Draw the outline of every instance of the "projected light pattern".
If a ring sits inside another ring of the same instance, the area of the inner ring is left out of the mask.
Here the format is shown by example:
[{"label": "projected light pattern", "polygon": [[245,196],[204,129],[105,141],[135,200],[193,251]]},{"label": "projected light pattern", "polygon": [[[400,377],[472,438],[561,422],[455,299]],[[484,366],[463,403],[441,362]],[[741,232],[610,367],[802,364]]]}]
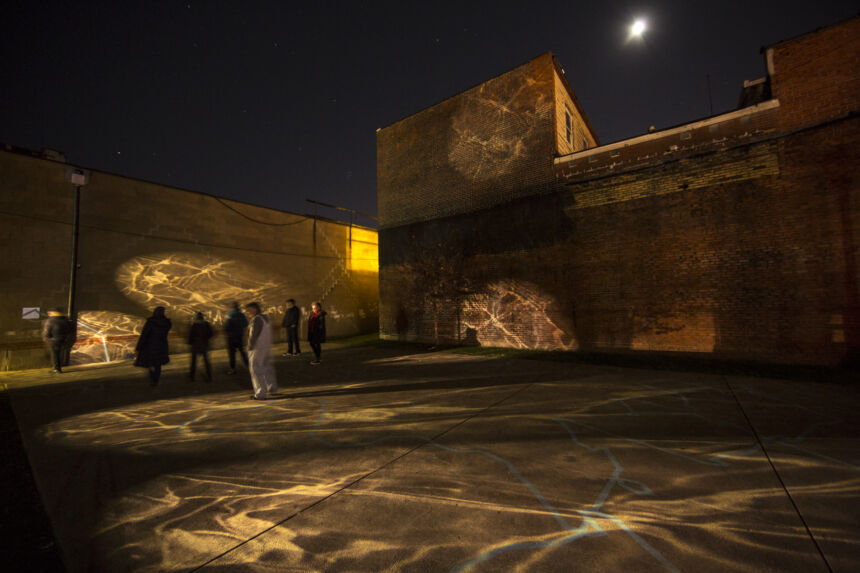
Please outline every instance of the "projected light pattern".
[{"label": "projected light pattern", "polygon": [[350,230],[351,238],[347,244],[347,248],[350,270],[357,271],[378,273],[378,235],[376,231],[358,227],[354,227]]},{"label": "projected light pattern", "polygon": [[264,312],[270,312],[282,304],[283,293],[288,286],[272,277],[270,270],[233,260],[222,260],[201,254],[183,253],[165,253],[167,254],[135,257],[119,267],[116,274],[116,281],[123,293],[133,300],[148,308],[166,306],[174,313],[183,313],[189,315],[201,310],[205,311],[209,320],[223,321],[232,301],[249,302],[254,299],[262,304]]},{"label": "projected light pattern", "polygon": [[[439,390],[430,382],[426,392],[366,394],[343,402],[341,392],[319,399],[314,392],[264,404],[249,403],[229,393],[119,407],[60,420],[44,427],[39,436],[53,448],[120,453],[148,467],[156,460],[167,460],[168,468],[140,483],[134,478],[108,506],[95,532],[92,554],[99,556],[95,567],[107,570],[164,571],[195,567],[235,547],[211,564],[213,569],[243,566],[250,571],[422,569],[451,570],[541,570],[573,557],[572,547],[594,557],[606,571],[621,566],[620,555],[656,570],[678,571],[692,560],[705,569],[743,570],[751,553],[774,567],[813,567],[802,526],[785,513],[787,503],[742,416],[731,409],[735,401],[718,378],[713,384],[680,384],[655,373],[635,384],[619,384],[611,376],[503,387]],[[855,500],[860,492],[860,477],[854,461],[820,455],[810,437],[843,421],[798,406],[802,422],[784,434],[762,434],[768,449],[783,445],[801,452],[783,464],[816,475],[810,494]],[[666,435],[659,427],[671,418],[684,421],[682,436]],[[533,365],[508,364],[506,376],[532,377]],[[462,359],[451,368],[486,372],[486,363]],[[508,395],[512,403],[483,410]],[[316,501],[333,494],[332,501],[316,506]],[[750,508],[768,517],[751,519]],[[739,389],[748,400],[756,389]],[[405,358],[412,367],[427,360]]]},{"label": "projected light pattern", "polygon": [[137,339],[144,323],[144,318],[121,313],[106,311],[83,311],[78,313],[79,324],[76,343],[71,352],[71,364],[84,364],[127,359],[133,355]]},{"label": "projected light pattern", "polygon": [[[461,96],[463,101],[451,120],[451,128],[456,135],[450,138],[448,158],[451,165],[471,180],[480,181],[491,180],[522,167],[535,152],[533,148],[541,145],[539,128],[543,120],[551,115],[553,102],[546,95],[547,90],[541,89],[536,79],[530,78],[526,83],[504,78],[497,78],[498,84],[495,91],[480,89],[467,92]],[[539,83],[551,81],[548,77]]]},{"label": "projected light pattern", "polygon": [[571,333],[572,329],[561,327],[565,320],[558,310],[554,299],[542,293],[536,285],[519,281],[507,280],[494,283],[485,288],[480,294],[472,295],[464,301],[463,324],[467,330],[472,329],[476,332],[477,340],[481,345],[501,347],[530,348],[547,348],[569,350],[576,350],[578,346],[575,338]]}]

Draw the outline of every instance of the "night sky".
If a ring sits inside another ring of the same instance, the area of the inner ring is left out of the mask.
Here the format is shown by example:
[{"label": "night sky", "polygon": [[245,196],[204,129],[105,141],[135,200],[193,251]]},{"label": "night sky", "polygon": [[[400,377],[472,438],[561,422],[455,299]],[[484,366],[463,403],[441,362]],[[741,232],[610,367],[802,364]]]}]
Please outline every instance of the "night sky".
[{"label": "night sky", "polygon": [[[299,213],[313,212],[305,197],[376,214],[376,140],[375,131],[519,65],[548,50],[555,54],[603,144],[641,134],[651,125],[663,128],[709,116],[708,75],[715,114],[735,108],[743,81],[765,76],[761,47],[855,15],[860,8],[858,1],[726,1],[408,2],[208,2],[127,1],[4,3],[0,25],[2,89],[0,93],[0,142],[36,150],[46,147],[66,152],[69,163]],[[634,17],[644,17],[649,24],[642,41],[626,41]]]}]

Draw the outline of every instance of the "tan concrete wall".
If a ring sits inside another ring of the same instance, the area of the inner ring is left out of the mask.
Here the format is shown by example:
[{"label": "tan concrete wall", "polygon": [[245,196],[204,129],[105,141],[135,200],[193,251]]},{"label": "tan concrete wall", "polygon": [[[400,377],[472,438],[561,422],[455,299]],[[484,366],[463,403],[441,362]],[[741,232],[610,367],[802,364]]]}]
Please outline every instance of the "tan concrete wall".
[{"label": "tan concrete wall", "polygon": [[[99,332],[106,335],[111,359],[126,357],[143,320],[157,304],[165,306],[174,323],[176,350],[180,350],[193,312],[202,311],[219,326],[231,301],[257,301],[279,322],[286,298],[293,298],[306,310],[313,300],[322,300],[329,314],[328,329],[332,337],[377,330],[378,286],[375,230],[288,213],[99,172],[90,172],[89,183],[81,189],[77,300],[80,321],[77,361],[105,360]],[[0,260],[0,361],[0,368],[19,368],[45,360],[39,337],[40,322],[21,319],[21,307],[38,306],[44,311],[67,302],[71,250],[73,185],[66,180],[68,165],[17,153],[0,150],[0,231],[3,242]]]}]

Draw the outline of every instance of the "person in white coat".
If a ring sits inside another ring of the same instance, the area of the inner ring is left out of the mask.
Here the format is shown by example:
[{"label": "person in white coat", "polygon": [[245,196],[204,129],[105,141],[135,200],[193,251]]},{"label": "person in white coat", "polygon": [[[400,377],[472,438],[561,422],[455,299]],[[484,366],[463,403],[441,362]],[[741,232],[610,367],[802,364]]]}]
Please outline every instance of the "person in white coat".
[{"label": "person in white coat", "polygon": [[253,302],[246,305],[245,309],[250,318],[248,342],[248,355],[254,394],[251,398],[257,400],[265,400],[272,394],[279,390],[276,379],[276,375],[271,356],[272,336],[271,319],[263,314],[258,303]]}]

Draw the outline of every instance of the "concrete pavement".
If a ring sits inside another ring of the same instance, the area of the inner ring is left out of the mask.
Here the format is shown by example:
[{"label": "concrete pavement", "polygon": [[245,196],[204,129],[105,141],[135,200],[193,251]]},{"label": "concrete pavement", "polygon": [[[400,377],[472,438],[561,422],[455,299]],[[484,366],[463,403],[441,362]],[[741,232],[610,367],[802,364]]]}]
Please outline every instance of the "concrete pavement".
[{"label": "concrete pavement", "polygon": [[327,345],[321,366],[311,366],[308,358],[277,358],[277,374],[283,391],[274,401],[252,402],[247,373],[226,377],[223,355],[215,354],[215,382],[187,381],[187,357],[174,357],[157,389],[150,388],[141,370],[128,365],[82,369],[55,377],[45,372],[3,374],[33,471],[65,563],[69,571],[618,571],[860,571],[860,434],[858,386],[625,368],[536,360],[480,357],[397,346],[356,348]]}]

